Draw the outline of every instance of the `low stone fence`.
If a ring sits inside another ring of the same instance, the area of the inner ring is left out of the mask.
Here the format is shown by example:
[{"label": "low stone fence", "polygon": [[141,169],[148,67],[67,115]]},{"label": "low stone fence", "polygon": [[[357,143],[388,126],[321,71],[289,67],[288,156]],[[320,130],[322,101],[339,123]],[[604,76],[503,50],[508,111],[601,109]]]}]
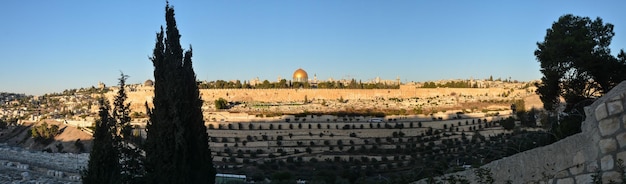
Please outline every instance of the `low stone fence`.
[{"label": "low stone fence", "polygon": [[[592,183],[594,178],[601,179],[603,183],[622,182],[624,169],[622,161],[626,161],[626,113],[623,108],[626,104],[626,81],[622,83],[591,105],[585,108],[586,119],[582,124],[582,132],[559,141],[553,144],[524,152],[492,162],[481,167],[481,170],[490,170],[495,183],[548,183],[552,184],[587,183]],[[474,183],[479,179],[475,173],[478,169],[472,169],[446,175],[445,177],[453,175],[464,178]],[[413,183],[428,183],[427,178]],[[435,180],[442,181],[441,177]]]}]

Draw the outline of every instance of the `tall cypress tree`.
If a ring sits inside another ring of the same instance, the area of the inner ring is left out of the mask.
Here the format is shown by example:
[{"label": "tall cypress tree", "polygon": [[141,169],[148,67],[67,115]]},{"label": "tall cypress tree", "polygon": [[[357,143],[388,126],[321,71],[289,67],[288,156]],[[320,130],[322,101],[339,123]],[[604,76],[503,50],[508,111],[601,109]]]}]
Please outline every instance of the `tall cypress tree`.
[{"label": "tall cypress tree", "polygon": [[185,53],[180,44],[180,36],[174,16],[174,9],[167,4],[165,8],[166,12],[166,31],[164,36],[163,27],[158,34],[154,50],[151,58],[154,68],[155,83],[154,88],[153,108],[148,113],[150,117],[147,127],[147,138],[145,146],[146,156],[146,183],[214,183],[216,171],[213,166],[211,154],[208,144],[208,137],[204,123],[201,109],[202,101],[199,96],[199,91],[196,81],[196,77],[192,67],[192,52],[191,47]]},{"label": "tall cypress tree", "polygon": [[130,116],[130,104],[126,103],[127,95],[125,91],[125,82],[128,77],[122,73],[119,79],[119,83],[120,89],[117,93],[117,95],[114,100],[114,106],[112,114],[113,121],[116,121],[116,134],[115,138],[117,143],[117,148],[119,152],[119,160],[121,172],[121,183],[144,183],[141,178],[144,174],[143,165],[143,157],[135,139],[132,134],[132,128],[130,124],[131,119]]},{"label": "tall cypress tree", "polygon": [[90,153],[90,157],[87,170],[82,173],[82,181],[86,184],[111,184],[120,183],[120,167],[117,146],[115,139],[115,120],[110,116],[109,111],[110,108],[108,102],[102,97],[98,99],[100,105],[99,114],[99,118],[96,122],[92,151]]}]

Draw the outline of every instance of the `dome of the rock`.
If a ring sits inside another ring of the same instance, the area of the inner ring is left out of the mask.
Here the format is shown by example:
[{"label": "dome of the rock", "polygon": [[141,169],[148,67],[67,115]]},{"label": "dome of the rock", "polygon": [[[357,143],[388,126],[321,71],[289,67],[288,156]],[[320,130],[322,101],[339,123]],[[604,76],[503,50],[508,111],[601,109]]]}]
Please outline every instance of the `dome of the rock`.
[{"label": "dome of the rock", "polygon": [[308,82],[308,76],[307,72],[300,68],[293,73],[293,82]]},{"label": "dome of the rock", "polygon": [[152,80],[147,80],[144,82],[144,86],[151,87],[155,84],[154,83]]}]

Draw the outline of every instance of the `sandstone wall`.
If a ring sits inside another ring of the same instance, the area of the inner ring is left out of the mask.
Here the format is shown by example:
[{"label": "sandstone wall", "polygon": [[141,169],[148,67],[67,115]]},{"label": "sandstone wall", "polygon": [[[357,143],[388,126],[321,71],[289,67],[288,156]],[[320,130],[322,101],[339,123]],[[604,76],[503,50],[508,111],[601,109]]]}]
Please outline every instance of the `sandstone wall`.
[{"label": "sandstone wall", "polygon": [[[432,89],[428,88],[417,88],[413,86],[401,86],[401,89],[204,89],[200,91],[204,100],[212,101],[221,97],[231,101],[247,101],[270,102],[286,102],[293,101],[298,102],[304,100],[305,96],[310,100],[318,99],[333,100],[341,98],[349,100],[360,100],[382,98],[410,98],[415,97],[424,98],[440,96],[448,96],[452,94],[477,96],[486,94],[489,96],[494,97],[508,90],[501,88],[436,88]],[[525,94],[524,90],[517,90],[516,92]]]},{"label": "sandstone wall", "polygon": [[[439,97],[455,95],[471,96],[476,99],[497,99],[500,94],[510,91],[512,89],[504,88],[420,88],[410,85],[403,85],[398,89],[201,89],[200,91],[202,100],[210,103],[219,98],[223,98],[228,101],[251,102],[301,102],[306,98],[309,100],[336,100],[340,98],[348,100],[367,100],[381,98],[411,98],[415,97],[422,98]],[[132,110],[141,112],[145,111],[144,103],[152,104],[153,89],[148,87],[144,87],[131,90],[127,93],[129,102]],[[516,89],[509,95],[508,99],[518,98],[519,99],[534,94],[534,91],[529,91],[520,89]],[[105,95],[111,102],[116,93],[116,91],[111,91]]]},{"label": "sandstone wall", "polygon": [[[557,142],[551,145],[534,149],[486,164],[482,168],[490,169],[493,177],[497,183],[504,183],[508,181],[515,183],[552,183],[556,184],[581,183],[591,183],[594,175],[600,177],[604,183],[609,183],[609,181],[622,182],[622,177],[618,165],[618,160],[626,161],[626,114],[624,110],[626,103],[626,81],[621,84],[591,105],[585,108],[587,118],[582,124],[582,132]],[[451,174],[452,175],[459,175],[471,181],[476,181],[474,169]],[[427,180],[421,180],[413,183],[427,183]]]}]

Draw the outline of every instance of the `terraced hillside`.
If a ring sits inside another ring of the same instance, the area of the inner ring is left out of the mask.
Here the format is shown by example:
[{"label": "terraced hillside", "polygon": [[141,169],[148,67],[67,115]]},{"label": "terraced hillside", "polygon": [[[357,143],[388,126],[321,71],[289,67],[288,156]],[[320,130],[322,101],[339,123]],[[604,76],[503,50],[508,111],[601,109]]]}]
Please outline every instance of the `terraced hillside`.
[{"label": "terraced hillside", "polygon": [[484,164],[496,159],[542,145],[548,144],[547,134],[529,129],[514,131],[505,131],[499,123],[506,121],[507,115],[477,118],[460,116],[449,120],[396,118],[380,120],[366,117],[346,117],[318,116],[297,117],[289,122],[225,122],[209,125],[210,144],[214,157],[214,161],[220,173],[243,174],[256,181],[261,181],[265,178],[290,181],[298,179],[331,183],[339,181],[348,181],[352,183],[375,182],[390,180],[403,183],[426,177],[438,175]]}]

